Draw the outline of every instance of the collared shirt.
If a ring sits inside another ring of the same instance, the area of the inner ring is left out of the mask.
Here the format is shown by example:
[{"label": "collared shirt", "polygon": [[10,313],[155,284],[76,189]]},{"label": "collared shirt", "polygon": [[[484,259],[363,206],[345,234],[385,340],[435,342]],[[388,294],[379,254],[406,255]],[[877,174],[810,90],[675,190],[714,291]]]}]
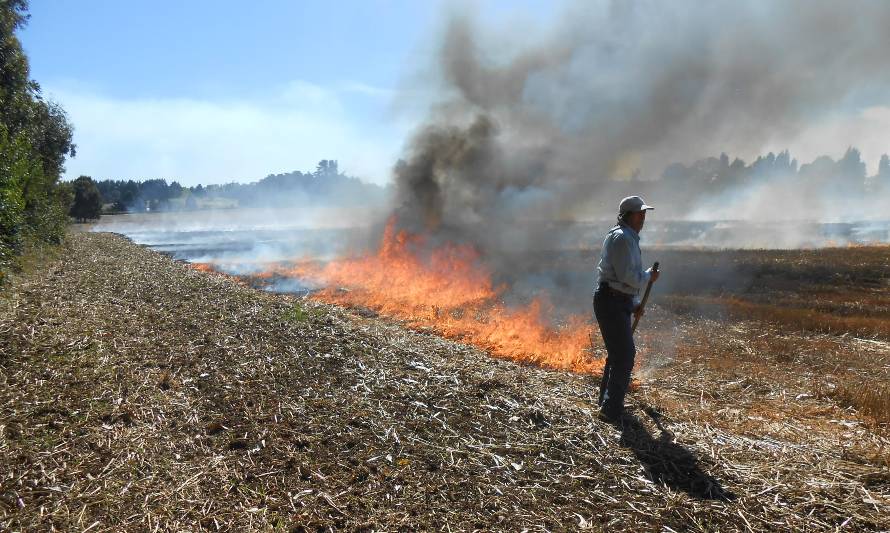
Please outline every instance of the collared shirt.
[{"label": "collared shirt", "polygon": [[639,239],[639,235],[626,224],[622,223],[609,230],[603,242],[602,250],[597,268],[597,286],[604,281],[613,289],[634,296],[636,301],[641,291],[647,284],[651,275],[643,269]]}]

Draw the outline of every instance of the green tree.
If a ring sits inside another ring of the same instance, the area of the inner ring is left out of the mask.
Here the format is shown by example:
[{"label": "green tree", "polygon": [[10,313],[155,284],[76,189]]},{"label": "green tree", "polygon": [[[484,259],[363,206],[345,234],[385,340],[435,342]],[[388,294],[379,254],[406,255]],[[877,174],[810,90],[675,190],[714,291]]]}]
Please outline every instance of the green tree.
[{"label": "green tree", "polygon": [[25,235],[25,203],[23,187],[29,176],[39,171],[39,163],[32,158],[32,152],[24,136],[10,137],[5,126],[0,123],[0,267],[8,263],[14,255],[20,251]]},{"label": "green tree", "polygon": [[70,215],[79,221],[83,221],[97,219],[101,216],[102,200],[99,191],[91,177],[87,176],[79,176],[73,183],[73,203],[70,209]]},{"label": "green tree", "polygon": [[25,23],[29,17],[26,0],[3,0],[0,4],[0,119],[12,135],[20,131],[27,122],[31,101],[30,95],[38,90],[36,83],[31,81],[28,61],[15,34]]},{"label": "green tree", "polygon": [[26,242],[59,242],[63,235],[68,213],[68,195],[59,188],[59,176],[63,172],[65,159],[75,155],[75,147],[72,143],[72,128],[62,108],[42,98],[39,85],[31,79],[28,61],[16,33],[29,19],[26,0],[0,0],[0,205],[0,274],[7,268],[13,256],[20,252]]}]

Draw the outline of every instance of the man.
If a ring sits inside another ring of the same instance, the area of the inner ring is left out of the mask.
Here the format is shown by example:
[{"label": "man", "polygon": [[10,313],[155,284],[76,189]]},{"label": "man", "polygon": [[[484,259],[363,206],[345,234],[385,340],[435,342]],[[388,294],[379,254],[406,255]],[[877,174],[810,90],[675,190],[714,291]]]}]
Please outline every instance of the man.
[{"label": "man", "polygon": [[625,395],[630,382],[636,352],[632,334],[631,315],[640,316],[643,312],[639,302],[640,291],[650,282],[658,280],[659,272],[651,269],[643,270],[639,240],[639,235],[643,228],[647,211],[655,208],[647,205],[640,196],[630,196],[622,200],[619,205],[618,224],[609,230],[604,240],[597,270],[597,287],[594,294],[594,310],[607,352],[607,358],[601,383],[599,401],[603,418],[612,421],[618,421],[623,413]]}]

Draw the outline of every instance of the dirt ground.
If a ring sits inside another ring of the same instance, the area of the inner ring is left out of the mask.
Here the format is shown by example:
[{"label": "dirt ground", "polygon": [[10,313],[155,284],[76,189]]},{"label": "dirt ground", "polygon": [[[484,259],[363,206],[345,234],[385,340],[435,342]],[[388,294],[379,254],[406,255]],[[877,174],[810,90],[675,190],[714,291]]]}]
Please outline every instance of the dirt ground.
[{"label": "dirt ground", "polygon": [[734,316],[721,322],[654,308],[639,336],[641,365],[628,421],[618,427],[596,419],[596,376],[544,370],[491,358],[475,349],[388,321],[296,298],[262,292],[223,275],[199,272],[111,233],[75,233],[58,259],[14,280],[0,296],[0,531],[71,530],[455,530],[736,531],[890,531],[890,440],[877,410],[890,373],[890,346],[885,339],[815,332],[792,333],[771,323]]}]

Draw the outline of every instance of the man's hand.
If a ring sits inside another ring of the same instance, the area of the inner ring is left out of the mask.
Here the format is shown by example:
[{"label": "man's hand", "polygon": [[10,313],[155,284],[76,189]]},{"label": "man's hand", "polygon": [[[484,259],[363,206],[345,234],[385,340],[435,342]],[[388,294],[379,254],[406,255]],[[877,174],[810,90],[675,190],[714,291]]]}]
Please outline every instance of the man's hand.
[{"label": "man's hand", "polygon": [[644,313],[644,309],[641,304],[636,304],[633,309],[633,313],[636,319],[640,319],[643,315]]},{"label": "man's hand", "polygon": [[650,274],[651,283],[657,281],[660,275],[660,271],[649,268],[646,272]]}]

